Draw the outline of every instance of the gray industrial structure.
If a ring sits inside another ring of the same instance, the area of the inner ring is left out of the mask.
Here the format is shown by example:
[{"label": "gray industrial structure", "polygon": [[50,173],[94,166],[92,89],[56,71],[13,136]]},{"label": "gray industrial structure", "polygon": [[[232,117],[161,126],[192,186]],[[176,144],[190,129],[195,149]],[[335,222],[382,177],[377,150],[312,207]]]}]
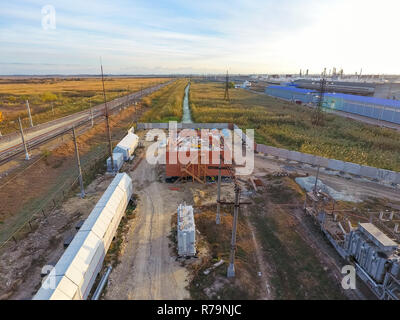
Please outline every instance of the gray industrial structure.
[{"label": "gray industrial structure", "polygon": [[[113,157],[108,157],[106,161],[107,167],[107,172],[118,172],[121,168],[124,162],[124,157],[122,153],[117,153],[113,152]],[[112,166],[111,161],[113,161],[113,165]]]},{"label": "gray industrial structure", "polygon": [[128,134],[121,140],[113,150],[113,153],[122,153],[123,155],[123,160],[125,161],[132,160],[133,158],[133,154],[137,147],[139,142],[139,137],[133,133],[133,128],[132,128],[128,130]]},{"label": "gray industrial structure", "polygon": [[367,283],[374,293],[381,299],[391,299],[400,300],[400,258],[399,245],[382,232],[372,223],[359,223],[358,228],[346,234],[344,245],[343,245],[348,258],[351,258],[355,264],[357,273],[362,280]]},{"label": "gray industrial structure", "polygon": [[326,207],[332,199],[325,193],[314,189],[306,194],[306,199],[304,205],[305,212],[314,218],[319,225],[322,231],[341,257],[354,267],[357,275],[370,289],[379,299],[386,300],[400,300],[400,253],[398,244],[379,229],[372,223],[359,223],[355,229],[347,218],[340,219],[335,210],[327,210]]},{"label": "gray industrial structure", "polygon": [[195,256],[196,252],[196,239],[195,232],[196,234],[195,225],[193,211],[193,207],[185,204],[179,204],[177,211],[177,231],[178,253],[179,256]]},{"label": "gray industrial structure", "polygon": [[[121,168],[124,162],[124,161],[128,161],[134,158],[133,154],[137,147],[139,143],[139,137],[133,133],[133,128],[128,130],[128,134],[121,140],[113,150],[112,155],[106,160],[107,166],[107,172],[118,172]],[[113,165],[110,163],[113,159]]]}]

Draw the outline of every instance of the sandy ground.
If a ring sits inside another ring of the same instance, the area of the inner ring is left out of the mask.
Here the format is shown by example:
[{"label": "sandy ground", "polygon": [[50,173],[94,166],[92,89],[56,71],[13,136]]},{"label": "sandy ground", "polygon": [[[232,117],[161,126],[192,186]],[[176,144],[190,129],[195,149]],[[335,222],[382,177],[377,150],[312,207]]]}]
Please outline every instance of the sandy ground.
[{"label": "sandy ground", "polygon": [[176,211],[179,203],[184,200],[185,193],[174,191],[168,188],[169,184],[159,182],[157,166],[148,164],[145,158],[131,175],[134,186],[134,192],[140,197],[136,213],[136,217],[132,223],[122,255],[120,264],[112,271],[108,284],[105,299],[137,300],[142,299],[185,299],[190,297],[186,289],[188,273],[186,268],[180,265],[173,254],[169,237],[171,230],[171,218]]},{"label": "sandy ground", "polygon": [[[340,192],[346,193],[362,200],[365,200],[370,197],[374,197],[385,198],[393,200],[399,200],[399,189],[387,186],[374,182],[356,178],[348,179],[328,173],[325,170],[321,169],[318,178],[325,184]],[[255,154],[255,176],[259,175],[263,175],[263,173],[284,172],[314,175],[315,176],[317,172],[317,168],[311,168],[310,166],[306,166],[300,163],[295,163],[287,161],[274,160],[261,154]]]}]

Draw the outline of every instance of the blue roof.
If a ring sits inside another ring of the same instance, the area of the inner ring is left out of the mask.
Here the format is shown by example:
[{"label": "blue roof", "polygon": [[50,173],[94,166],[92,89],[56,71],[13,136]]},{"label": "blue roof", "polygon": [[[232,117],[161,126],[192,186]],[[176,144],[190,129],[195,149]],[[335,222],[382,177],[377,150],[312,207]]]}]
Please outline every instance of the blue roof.
[{"label": "blue roof", "polygon": [[[354,101],[362,103],[378,105],[392,107],[396,108],[400,108],[400,100],[395,100],[372,97],[353,95],[349,94],[339,93],[325,93],[326,97],[338,98],[350,101]],[[303,89],[291,86],[287,86],[271,85],[266,88],[278,89],[295,93],[312,94],[310,93],[318,94],[318,92],[314,90]]]},{"label": "blue roof", "polygon": [[278,89],[298,93],[302,93],[306,94],[310,93],[314,93],[317,92],[312,90],[299,88],[292,86],[283,86],[275,85],[271,85],[266,88]]},{"label": "blue roof", "polygon": [[325,96],[329,97],[338,98],[346,100],[355,101],[363,103],[379,105],[391,107],[395,107],[400,108],[400,101],[396,100],[387,99],[372,97],[353,95],[349,94],[337,93],[326,93]]}]

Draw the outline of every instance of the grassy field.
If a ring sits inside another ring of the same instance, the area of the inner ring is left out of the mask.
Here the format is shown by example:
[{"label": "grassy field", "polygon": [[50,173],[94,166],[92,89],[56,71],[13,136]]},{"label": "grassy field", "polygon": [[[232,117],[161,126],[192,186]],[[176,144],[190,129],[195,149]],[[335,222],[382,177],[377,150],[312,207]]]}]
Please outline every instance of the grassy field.
[{"label": "grassy field", "polygon": [[281,207],[280,204],[297,203],[301,206],[302,196],[297,185],[289,178],[271,177],[268,182],[266,191],[258,191],[254,204],[250,208],[250,219],[255,227],[257,235],[263,249],[265,260],[271,268],[270,281],[275,299],[307,299],[347,299],[340,291],[340,284],[336,282],[318,258],[313,248],[306,242],[301,234],[297,221],[289,212],[290,208]]},{"label": "grassy field", "polygon": [[[100,78],[42,78],[20,79],[0,79],[0,110],[3,114],[4,118],[4,122],[0,125],[0,130],[3,134],[17,130],[15,120],[19,117],[25,119],[24,123],[28,125],[27,112],[25,101],[29,99],[34,124],[42,123],[51,120],[83,110],[101,103],[103,103],[102,83]],[[120,96],[140,90],[141,87],[145,88],[170,80],[166,78],[111,78],[107,77],[105,80],[105,86],[107,99],[111,100]]]},{"label": "grassy field", "polygon": [[188,79],[181,79],[144,98],[143,101],[144,106],[152,108],[141,117],[141,121],[146,122],[166,122],[175,120],[179,122],[181,120],[183,111],[182,104],[184,96],[184,90],[188,83]]},{"label": "grassy field", "polygon": [[254,128],[256,142],[302,152],[391,170],[400,171],[400,134],[393,130],[372,126],[331,114],[326,114],[324,126],[315,127],[311,123],[312,110],[304,106],[300,106],[264,95],[254,93],[240,89],[230,89],[231,102],[224,101],[224,84],[209,82],[193,82],[190,91],[190,104],[193,122],[234,122],[242,128]]}]

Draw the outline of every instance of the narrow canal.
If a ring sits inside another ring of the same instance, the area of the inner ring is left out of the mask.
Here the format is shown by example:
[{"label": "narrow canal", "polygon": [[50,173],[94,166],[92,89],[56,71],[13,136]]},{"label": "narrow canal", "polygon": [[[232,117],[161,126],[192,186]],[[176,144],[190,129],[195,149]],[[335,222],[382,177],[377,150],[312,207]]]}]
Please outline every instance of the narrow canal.
[{"label": "narrow canal", "polygon": [[189,96],[190,84],[189,82],[187,86],[185,89],[185,94],[183,102],[183,110],[182,123],[192,123],[191,114],[189,106]]}]

